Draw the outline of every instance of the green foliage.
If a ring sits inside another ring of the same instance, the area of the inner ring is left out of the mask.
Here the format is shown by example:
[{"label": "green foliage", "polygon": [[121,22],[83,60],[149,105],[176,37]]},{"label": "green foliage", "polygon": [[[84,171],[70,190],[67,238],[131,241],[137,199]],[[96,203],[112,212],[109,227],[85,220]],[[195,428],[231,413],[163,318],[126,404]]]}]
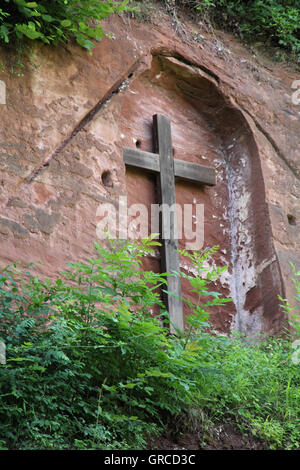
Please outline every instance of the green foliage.
[{"label": "green foliage", "polygon": [[[143,256],[148,255],[157,243],[150,237],[138,243],[112,242],[107,248],[95,243],[96,255],[85,262],[70,264],[63,278],[54,282],[38,279],[33,265],[26,270],[13,266],[0,271],[0,339],[5,342],[7,351],[7,365],[0,365],[0,448],[13,449],[137,449],[146,447],[147,438],[167,427],[172,428],[185,417],[191,416],[194,410],[202,410],[215,423],[231,420],[244,431],[252,432],[274,447],[296,448],[299,444],[299,367],[291,361],[292,349],[288,342],[271,340],[256,345],[242,338],[215,337],[208,332],[209,309],[215,305],[221,305],[230,300],[221,298],[214,288],[215,283],[226,267],[213,268],[212,258],[217,248],[194,253],[182,252],[198,271],[198,276],[182,273],[199,300],[195,306],[187,300],[192,311],[185,332],[175,336],[169,335],[161,320],[167,316],[160,301],[159,289],[165,288],[165,276],[141,269]],[[161,315],[154,318],[150,313],[154,306],[161,306]]]},{"label": "green foliage", "polygon": [[[267,39],[272,44],[278,45],[289,50],[296,56],[300,57],[300,0],[250,0],[246,2],[242,0],[174,0],[172,4],[191,9],[197,9],[201,15],[205,14],[216,24],[221,27],[237,33],[243,37],[252,39],[253,38],[264,41]],[[169,5],[173,0],[163,0]]]},{"label": "green foliage", "polygon": [[4,0],[4,4],[0,10],[0,42],[7,44],[17,39],[21,41],[24,37],[33,40],[39,40],[47,44],[56,44],[67,41],[71,38],[75,38],[78,44],[89,50],[94,46],[93,40],[99,41],[105,34],[99,22],[114,13],[126,10],[127,0],[120,2],[116,2],[112,0],[103,1],[93,0],[86,0],[79,2],[76,0],[59,0],[51,1],[41,0],[34,2],[28,2],[25,0]]},{"label": "green foliage", "polygon": [[1,441],[7,448],[142,448],[147,434],[155,432],[171,419],[175,419],[197,401],[201,348],[189,347],[190,342],[183,337],[169,337],[159,317],[153,318],[149,313],[154,304],[162,307],[158,289],[165,284],[165,278],[158,274],[140,270],[143,255],[148,254],[156,243],[150,238],[138,244],[115,242],[109,250],[95,243],[96,257],[70,266],[65,275],[67,280],[41,281],[30,271],[26,272],[10,266],[2,272],[0,278],[0,336],[7,346],[7,365],[0,367],[0,401]]},{"label": "green foliage", "polygon": [[213,343],[206,349],[207,365],[212,364],[223,371],[217,378],[209,375],[203,385],[203,406],[214,422],[233,422],[245,433],[251,433],[266,442],[271,449],[282,448],[297,449],[300,445],[300,366],[292,362],[293,349],[290,343],[284,340],[277,338],[263,340],[257,344],[252,343],[247,338],[237,335],[223,342]]},{"label": "green foliage", "polygon": [[129,15],[133,18],[137,19],[138,21],[145,22],[153,22],[154,18],[159,18],[160,14],[159,10],[152,0],[129,0],[129,4],[130,8],[128,8]]},{"label": "green foliage", "polygon": [[[197,272],[197,276],[181,271],[181,278],[188,280],[190,287],[190,291],[198,297],[196,305],[190,300],[186,298],[182,299],[189,307],[191,313],[186,320],[186,328],[184,333],[185,343],[198,341],[201,340],[203,331],[210,326],[208,322],[210,315],[210,309],[213,307],[223,305],[228,302],[232,302],[232,298],[223,298],[219,292],[211,290],[212,286],[228,268],[227,266],[217,266],[215,269],[211,264],[211,260],[213,256],[218,250],[219,246],[212,247],[214,248],[195,251],[180,250],[179,253],[187,259]],[[180,335],[179,330],[176,334]]]},{"label": "green foliage", "polygon": [[297,338],[300,339],[300,270],[296,271],[294,264],[290,263],[294,274],[292,278],[292,281],[296,290],[296,294],[295,298],[297,302],[297,306],[292,307],[287,299],[284,299],[280,296],[278,296],[281,301],[284,302],[281,306],[286,314],[287,314],[289,323],[293,330]]},{"label": "green foliage", "polygon": [[267,38],[275,43],[287,48],[296,54],[300,54],[300,4],[299,0],[290,1],[284,0],[269,0],[265,1],[259,0],[253,0],[246,3],[241,1],[223,0],[215,1],[215,12],[216,18],[220,18],[221,21],[225,21],[234,29],[238,30],[241,35],[259,38]]},{"label": "green foliage", "polygon": [[[129,10],[134,17],[148,20],[156,14],[155,9],[150,0],[145,1],[131,0],[132,9],[127,6],[128,0],[118,2],[113,0],[102,1],[96,0],[85,0],[81,2],[74,0],[57,0],[50,2],[43,0],[28,2],[24,0],[4,0],[0,9],[0,43],[6,44],[25,38],[42,41],[47,44],[57,44],[73,38],[83,47],[89,50],[94,46],[93,40],[99,41],[105,34],[99,22],[114,13]],[[221,27],[228,29],[244,37],[264,40],[268,39],[272,43],[278,45],[292,52],[298,58],[300,54],[300,0],[250,0],[246,2],[239,0],[162,0],[169,12],[174,12],[177,6],[197,10],[201,15],[205,14],[214,22]]]}]

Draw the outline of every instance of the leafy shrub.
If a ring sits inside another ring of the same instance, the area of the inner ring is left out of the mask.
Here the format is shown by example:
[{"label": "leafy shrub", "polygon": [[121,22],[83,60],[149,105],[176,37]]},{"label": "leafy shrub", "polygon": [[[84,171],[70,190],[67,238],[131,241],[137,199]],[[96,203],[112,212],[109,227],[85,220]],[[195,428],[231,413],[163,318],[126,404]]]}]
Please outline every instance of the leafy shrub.
[{"label": "leafy shrub", "polygon": [[292,361],[293,351],[292,345],[288,341],[277,338],[262,339],[257,345],[242,336],[236,333],[228,341],[214,342],[208,341],[206,350],[202,357],[202,363],[205,364],[204,355],[207,359],[207,366],[213,365],[222,372],[216,376],[207,376],[206,380],[202,385],[202,393],[204,397],[202,404],[213,422],[231,422],[238,426],[243,433],[249,433],[258,437],[272,449],[278,448],[299,449],[300,445],[300,367]]},{"label": "leafy shrub", "polygon": [[41,0],[34,2],[29,2],[25,0],[4,0],[4,4],[0,10],[0,42],[7,43],[24,37],[34,40],[40,40],[47,44],[57,44],[61,42],[65,42],[71,38],[75,38],[78,44],[87,49],[91,49],[94,45],[92,40],[100,40],[104,35],[103,29],[98,22],[108,17],[110,14],[122,11],[126,8],[126,0],[119,3],[112,0],[103,1],[95,0],[84,0],[80,2],[76,0],[57,0],[53,1]]},{"label": "leafy shrub", "polygon": [[300,364],[300,270],[296,271],[296,269],[293,263],[290,263],[294,274],[292,278],[293,283],[296,291],[296,296],[293,297],[297,300],[296,305],[292,307],[287,299],[284,299],[280,296],[277,297],[284,303],[280,305],[287,316],[290,327],[289,335],[293,341],[292,345],[294,349],[292,360],[295,364]]},{"label": "leafy shrub", "polygon": [[[212,269],[211,258],[217,248],[193,253],[182,252],[198,270],[199,276],[182,275],[190,281],[190,288],[198,294],[199,302],[195,305],[189,303],[193,312],[187,320],[186,332],[171,336],[160,320],[167,315],[160,300],[159,288],[165,288],[165,276],[141,269],[143,256],[149,253],[157,243],[150,238],[138,243],[116,242],[108,248],[95,244],[96,257],[70,265],[63,278],[53,282],[37,278],[33,266],[24,271],[16,266],[8,267],[0,272],[0,337],[7,345],[7,365],[0,365],[0,447],[12,449],[138,449],[146,446],[147,439],[167,427],[172,428],[184,418],[188,426],[193,410],[205,412],[208,422],[221,423],[228,420],[238,425],[243,432],[252,432],[273,447],[296,448],[300,443],[299,420],[299,367],[291,361],[292,349],[289,343],[282,340],[267,340],[257,345],[238,337],[215,337],[208,332],[208,311],[211,306],[229,301],[213,290],[213,285],[226,267]],[[149,312],[155,304],[161,307],[161,316],[153,318]]]},{"label": "leafy shrub", "polygon": [[281,301],[284,302],[281,306],[287,315],[289,323],[293,330],[297,338],[300,339],[300,270],[297,272],[295,267],[291,262],[291,266],[294,274],[292,278],[293,283],[296,291],[296,295],[295,297],[298,306],[292,307],[287,299],[284,299],[280,296],[278,296]]},{"label": "leafy shrub", "polygon": [[183,335],[177,338],[169,336],[159,317],[153,318],[149,313],[152,306],[161,305],[158,290],[166,281],[161,275],[140,270],[142,256],[150,251],[154,241],[145,240],[140,244],[117,244],[109,250],[96,244],[97,256],[84,263],[72,264],[65,274],[68,281],[41,281],[29,271],[25,273],[11,267],[2,272],[0,278],[0,336],[7,346],[7,365],[0,367],[0,410],[1,432],[0,440],[7,448],[139,448],[145,446],[145,436],[157,430],[172,417],[178,416],[196,401],[198,393],[198,372],[201,368],[200,349],[186,341]]},{"label": "leafy shrub", "polygon": [[[111,14],[127,10],[128,0],[117,2],[113,0],[102,1],[96,0],[84,0],[80,3],[76,0],[57,0],[50,2],[43,0],[32,2],[24,0],[4,0],[4,4],[0,10],[0,43],[6,43],[26,37],[35,40],[40,40],[48,44],[56,44],[67,41],[71,38],[75,38],[80,45],[90,50],[94,45],[92,40],[99,40],[104,36],[104,32],[98,21],[105,19]],[[268,38],[273,43],[291,51],[298,57],[300,53],[300,0],[250,0],[246,2],[239,0],[162,0],[168,10],[174,12],[176,7],[181,7],[198,10],[200,14],[206,13],[217,25],[235,32],[244,37],[253,37],[264,40]],[[143,19],[147,19],[156,13],[151,1],[132,0],[130,4],[134,6],[133,16]]]},{"label": "leafy shrub", "polygon": [[300,0],[250,0],[246,2],[242,0],[164,0],[169,6],[172,2],[175,5],[191,9],[197,9],[201,15],[205,14],[218,25],[247,38],[254,38],[263,40],[268,39],[273,43],[289,50],[299,57],[300,53]]},{"label": "leafy shrub", "polygon": [[[232,298],[223,298],[219,292],[211,290],[213,285],[228,268],[228,266],[218,266],[214,268],[211,263],[213,255],[218,251],[219,247],[217,245],[213,247],[195,251],[179,250],[179,253],[187,259],[196,271],[197,275],[181,272],[181,278],[187,279],[194,297],[198,297],[196,304],[184,297],[183,301],[189,306],[190,314],[185,320],[186,326],[183,336],[186,344],[190,342],[201,341],[203,338],[203,331],[210,327],[209,320],[211,307],[223,305],[228,302],[232,302]],[[176,333],[180,336],[180,331]]]}]

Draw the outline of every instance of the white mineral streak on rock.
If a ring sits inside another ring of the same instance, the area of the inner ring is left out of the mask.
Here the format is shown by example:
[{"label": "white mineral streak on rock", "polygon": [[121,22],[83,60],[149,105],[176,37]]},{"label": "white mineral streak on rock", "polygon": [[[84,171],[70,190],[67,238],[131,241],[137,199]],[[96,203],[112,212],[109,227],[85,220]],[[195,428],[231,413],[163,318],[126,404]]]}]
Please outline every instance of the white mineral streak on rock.
[{"label": "white mineral streak on rock", "polygon": [[6,363],[6,346],[4,342],[0,340],[0,364],[5,365]]},{"label": "white mineral streak on rock", "polygon": [[254,263],[253,242],[251,234],[248,228],[249,206],[251,195],[249,191],[247,190],[243,173],[248,171],[247,156],[240,159],[244,162],[237,170],[231,167],[230,160],[227,165],[227,176],[229,192],[229,212],[231,231],[232,255],[232,273],[230,283],[230,292],[237,311],[232,323],[231,328],[254,336],[262,331],[262,308],[258,308],[251,313],[244,308],[247,293],[256,285],[256,280],[257,274]]}]

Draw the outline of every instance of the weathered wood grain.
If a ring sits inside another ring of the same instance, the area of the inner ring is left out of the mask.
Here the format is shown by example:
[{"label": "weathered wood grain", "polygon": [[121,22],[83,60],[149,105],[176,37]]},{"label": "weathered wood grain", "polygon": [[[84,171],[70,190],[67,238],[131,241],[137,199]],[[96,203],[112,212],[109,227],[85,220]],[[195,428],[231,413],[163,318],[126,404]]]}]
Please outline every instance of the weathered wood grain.
[{"label": "weathered wood grain", "polygon": [[[188,162],[182,160],[174,159],[174,175],[176,179],[194,183],[210,185],[216,185],[216,173],[214,168],[206,166]],[[155,173],[159,173],[160,170],[159,155],[157,154],[129,148],[124,148],[124,161],[126,165],[146,170],[147,171]]]}]

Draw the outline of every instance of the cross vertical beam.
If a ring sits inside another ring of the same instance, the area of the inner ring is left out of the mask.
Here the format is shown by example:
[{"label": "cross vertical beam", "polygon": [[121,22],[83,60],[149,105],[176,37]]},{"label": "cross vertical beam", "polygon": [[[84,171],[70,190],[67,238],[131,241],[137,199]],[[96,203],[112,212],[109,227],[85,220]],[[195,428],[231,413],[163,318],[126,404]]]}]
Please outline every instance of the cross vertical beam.
[{"label": "cross vertical beam", "polygon": [[157,175],[157,184],[159,189],[160,199],[160,232],[162,245],[161,256],[161,262],[162,270],[170,274],[177,273],[177,276],[167,276],[168,290],[174,295],[168,294],[164,294],[164,302],[169,312],[171,324],[170,329],[172,333],[175,333],[175,329],[172,324],[183,331],[184,327],[183,312],[181,297],[181,288],[179,256],[177,249],[178,243],[175,197],[175,179],[185,181],[195,184],[214,186],[216,183],[216,172],[214,168],[201,165],[176,159],[173,159],[173,153],[171,133],[171,126],[169,118],[158,114],[153,117],[153,129],[155,154],[136,149],[124,148],[124,161],[126,165],[144,170]]},{"label": "cross vertical beam", "polygon": [[[153,116],[154,151],[159,155],[160,166],[159,178],[159,191],[160,195],[161,211],[160,215],[161,219],[160,226],[161,230],[162,256],[162,268],[164,272],[178,274],[167,276],[167,288],[173,295],[167,294],[163,294],[165,304],[169,313],[172,323],[183,332],[184,327],[181,294],[181,288],[180,267],[178,249],[176,208],[173,152],[170,120],[165,116],[157,114]],[[176,333],[171,323],[170,327],[171,333]]]}]

